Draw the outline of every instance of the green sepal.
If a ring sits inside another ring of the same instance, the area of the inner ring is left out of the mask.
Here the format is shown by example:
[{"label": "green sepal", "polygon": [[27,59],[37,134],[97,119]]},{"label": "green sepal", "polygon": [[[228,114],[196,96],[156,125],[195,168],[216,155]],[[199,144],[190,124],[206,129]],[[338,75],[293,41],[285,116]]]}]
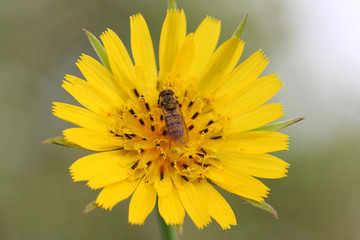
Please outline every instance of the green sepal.
[{"label": "green sepal", "polygon": [[176,1],[174,0],[168,0],[168,9],[171,10],[176,10],[177,9],[176,5]]},{"label": "green sepal", "polygon": [[85,29],[83,27],[83,30],[87,36],[96,53],[100,59],[105,68],[111,72],[112,72],[109,61],[108,56],[105,50],[105,49],[97,38],[91,33]]},{"label": "green sepal", "polygon": [[68,141],[63,137],[56,137],[54,138],[50,138],[45,140],[40,143],[43,144],[55,144],[68,147],[82,149],[88,150],[76,144],[72,143]]},{"label": "green sepal", "polygon": [[255,131],[277,131],[289,126],[302,120],[304,120],[304,118],[294,118],[296,119],[291,119],[284,121],[276,123],[266,125],[259,128],[252,130]]},{"label": "green sepal", "polygon": [[93,200],[93,201],[86,205],[84,210],[81,213],[81,215],[85,215],[93,211],[98,208],[100,207],[95,203],[95,200]]},{"label": "green sepal", "polygon": [[234,34],[233,33],[233,37],[240,39],[241,36],[244,30],[248,17],[248,13],[246,13],[243,19],[238,26]]},{"label": "green sepal", "polygon": [[274,218],[278,219],[278,215],[277,212],[274,207],[273,207],[269,204],[264,201],[261,203],[257,202],[253,200],[244,198],[244,200],[246,200],[248,202],[253,206],[263,210],[270,213]]}]

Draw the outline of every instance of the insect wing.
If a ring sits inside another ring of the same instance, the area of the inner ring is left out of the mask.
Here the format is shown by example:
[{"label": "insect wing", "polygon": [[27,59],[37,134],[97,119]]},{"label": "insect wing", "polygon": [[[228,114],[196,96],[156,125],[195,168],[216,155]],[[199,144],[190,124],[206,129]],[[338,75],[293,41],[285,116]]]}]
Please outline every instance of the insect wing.
[{"label": "insect wing", "polygon": [[179,106],[178,107],[177,106],[178,110],[178,111],[182,121],[181,120],[182,124],[183,132],[183,136],[181,140],[180,145],[182,145],[182,146],[187,144],[189,140],[188,128],[187,128],[184,118],[183,114]]}]

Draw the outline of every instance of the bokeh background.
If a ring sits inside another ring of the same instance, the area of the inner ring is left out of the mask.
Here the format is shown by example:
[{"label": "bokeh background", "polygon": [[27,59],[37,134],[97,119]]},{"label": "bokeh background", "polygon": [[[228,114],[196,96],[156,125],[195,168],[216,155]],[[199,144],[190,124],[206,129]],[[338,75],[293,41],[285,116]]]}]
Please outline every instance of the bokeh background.
[{"label": "bokeh background", "polygon": [[[305,117],[304,121],[282,131],[291,136],[290,151],[275,154],[290,163],[289,176],[281,180],[265,180],[271,191],[268,202],[276,208],[280,219],[275,219],[269,214],[250,206],[234,195],[222,192],[233,208],[239,224],[224,232],[215,222],[201,231],[186,217],[183,239],[288,239],[360,239],[360,145],[360,26],[360,3],[356,0],[270,0],[266,1],[254,0],[178,0],[178,7],[184,8],[188,22],[188,32],[194,31],[203,18],[208,15],[222,20],[221,43],[230,37],[245,13],[249,12],[249,19],[243,38],[247,42],[241,61],[261,47],[271,61],[265,73],[279,72],[285,86],[272,101],[285,103],[286,118]],[[0,157],[0,240],[31,239],[160,239],[155,212],[147,218],[144,226],[132,226],[127,223],[128,200],[117,205],[111,212],[99,209],[86,216],[79,215],[85,205],[96,197],[97,193],[86,187],[85,183],[73,183],[67,169],[72,163],[87,152],[39,143],[46,138],[61,135],[61,131],[72,125],[52,116],[51,107],[53,101],[75,102],[61,87],[63,76],[68,73],[81,76],[74,63],[82,52],[96,56],[81,29],[85,28],[98,36],[108,27],[117,32],[129,50],[129,15],[141,12],[147,21],[157,50],[161,26],[166,13],[166,1],[84,0],[0,0]]]}]

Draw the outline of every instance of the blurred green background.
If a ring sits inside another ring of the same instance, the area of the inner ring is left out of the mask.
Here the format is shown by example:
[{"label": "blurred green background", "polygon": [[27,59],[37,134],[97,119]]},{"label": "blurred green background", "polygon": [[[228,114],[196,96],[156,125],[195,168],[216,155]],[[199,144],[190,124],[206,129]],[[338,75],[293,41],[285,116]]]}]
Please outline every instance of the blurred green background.
[{"label": "blurred green background", "polygon": [[[178,7],[185,9],[188,23],[188,32],[194,31],[203,18],[208,15],[222,20],[221,42],[229,38],[245,13],[249,12],[249,19],[243,38],[247,42],[241,61],[261,47],[270,59],[270,64],[265,73],[279,72],[285,86],[272,101],[284,103],[287,118],[302,117],[306,120],[282,131],[291,135],[290,150],[276,154],[291,164],[288,177],[281,180],[264,180],[272,190],[268,200],[279,212],[279,219],[250,206],[234,195],[222,192],[232,207],[237,217],[238,225],[224,232],[216,222],[202,230],[198,230],[186,216],[183,239],[309,239],[360,239],[360,187],[360,146],[360,74],[359,70],[360,38],[360,3],[355,0],[330,1],[240,0],[178,0]],[[0,123],[1,133],[0,190],[0,240],[29,239],[160,239],[155,213],[150,215],[143,226],[132,226],[127,223],[128,200],[120,203],[111,212],[99,209],[86,216],[79,215],[85,205],[97,196],[97,192],[91,190],[83,183],[73,183],[67,169],[71,163],[88,152],[38,143],[46,138],[61,135],[61,131],[72,125],[52,116],[51,107],[53,101],[76,103],[61,87],[63,76],[68,73],[81,76],[74,63],[82,52],[96,56],[81,29],[85,28],[98,36],[108,27],[117,32],[129,49],[129,16],[141,12],[147,20],[156,50],[158,45],[160,31],[166,10],[166,1],[84,0],[0,0],[0,7]]]}]

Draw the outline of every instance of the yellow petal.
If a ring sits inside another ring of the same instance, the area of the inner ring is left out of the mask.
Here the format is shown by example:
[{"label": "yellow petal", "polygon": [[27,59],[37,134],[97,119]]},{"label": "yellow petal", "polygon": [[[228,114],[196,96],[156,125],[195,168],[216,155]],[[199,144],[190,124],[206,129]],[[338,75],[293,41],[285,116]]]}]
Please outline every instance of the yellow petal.
[{"label": "yellow petal", "polygon": [[95,130],[97,131],[110,132],[111,126],[112,124],[105,118],[98,115],[93,112],[88,110],[81,107],[76,106],[64,103],[54,102],[53,110],[53,114],[58,117],[64,120],[72,123],[79,126]]},{"label": "yellow petal", "polygon": [[215,92],[216,96],[228,95],[230,97],[238,96],[238,93],[255,80],[263,71],[269,62],[265,55],[259,50],[253,54],[247,59],[228,74],[223,81],[223,84],[219,85]]},{"label": "yellow petal", "polygon": [[203,69],[208,62],[216,47],[220,35],[220,31],[221,25],[220,21],[213,18],[207,16],[202,22],[194,33],[196,45],[193,64],[193,69],[196,69],[197,74],[201,73]]},{"label": "yellow petal", "polygon": [[131,199],[129,207],[129,222],[132,224],[142,225],[144,222],[147,216],[150,214],[153,209],[155,205],[156,199],[156,192],[152,184],[151,185],[146,183],[145,178],[143,178],[139,185],[136,189]]},{"label": "yellow petal", "polygon": [[114,167],[122,168],[124,165],[121,156],[125,154],[126,152],[122,150],[116,150],[118,151],[113,151],[98,153],[93,154],[85,156],[79,159],[72,164],[69,169],[73,177],[74,181],[81,181],[88,180],[92,177],[96,175]]},{"label": "yellow petal", "polygon": [[184,208],[177,191],[176,189],[173,189],[170,193],[165,196],[160,196],[159,194],[158,201],[159,212],[166,224],[171,225],[182,225],[185,216],[185,212]]},{"label": "yellow petal", "polygon": [[116,205],[119,202],[127,198],[133,193],[135,189],[138,185],[140,179],[139,179],[135,181],[130,181],[126,180],[109,185],[105,187],[104,188],[99,194],[96,200],[96,204],[101,207],[111,210],[115,204]]},{"label": "yellow petal", "polygon": [[72,75],[68,75],[64,78],[68,81],[63,81],[62,87],[68,92],[82,105],[92,111],[98,113],[105,115],[106,113],[113,112],[114,108],[113,106],[107,97],[98,92],[93,88],[85,81]]},{"label": "yellow petal", "polygon": [[91,129],[83,128],[70,128],[63,131],[64,135],[68,141],[76,144],[84,148],[95,151],[104,151],[109,150],[118,149],[124,146],[124,139],[120,137],[115,137],[111,132],[96,131]]},{"label": "yellow petal", "polygon": [[97,61],[91,57],[85,54],[83,54],[80,59],[76,64],[88,82],[90,86],[100,93],[106,98],[109,98],[112,104],[123,104],[127,97],[125,93],[118,84],[113,75],[101,64]]},{"label": "yellow petal", "polygon": [[278,92],[282,85],[277,74],[273,74],[264,76],[257,79],[250,84],[244,89],[240,91],[238,95],[233,97],[226,100],[227,102],[231,102],[231,104],[227,104],[220,106],[219,111],[223,114],[230,113],[234,116],[239,115],[256,107],[266,102]]},{"label": "yellow petal", "polygon": [[215,219],[220,225],[224,229],[229,229],[231,225],[236,225],[236,219],[234,214],[231,208],[225,199],[221,195],[218,191],[217,191],[207,182],[203,182],[201,183],[194,183],[194,185],[202,199],[202,202],[206,205],[211,217]]},{"label": "yellow petal", "polygon": [[194,36],[193,34],[189,34],[184,41],[184,42],[180,50],[177,54],[171,71],[170,79],[174,84],[179,89],[181,93],[184,93],[184,89],[187,89],[189,82],[189,76],[192,72],[193,68],[193,60],[195,44],[194,40]]},{"label": "yellow petal", "polygon": [[159,47],[159,67],[160,71],[166,73],[170,71],[175,60],[175,58],[185,38],[186,34],[186,20],[185,15],[183,10],[168,10],[166,18],[165,18],[161,32]]},{"label": "yellow petal", "polygon": [[[150,154],[153,155],[150,159],[152,160],[143,167],[147,167],[145,166],[149,164],[151,165],[147,168],[147,175],[145,176],[146,180],[146,182],[153,185],[155,180],[160,178],[160,170],[162,163],[163,165],[163,160],[161,156],[158,155],[158,152],[155,152],[155,154]],[[144,162],[145,161],[141,161],[143,165]],[[140,164],[139,167],[141,167]]]},{"label": "yellow petal", "polygon": [[[151,78],[146,78],[146,76],[141,66],[137,65],[135,67],[136,82],[137,86],[136,87],[137,95],[142,96],[141,99],[148,103],[151,109],[158,107],[158,96],[157,85],[159,84],[159,80],[158,79],[154,80],[155,81],[149,79]],[[133,105],[134,109],[135,108],[141,109],[139,105]],[[135,90],[133,90],[133,93],[135,93]]]},{"label": "yellow petal", "polygon": [[266,197],[269,189],[262,183],[258,180],[250,176],[244,174],[236,175],[227,168],[223,168],[219,169],[219,168],[212,166],[205,175],[214,183],[225,190],[240,196],[254,200],[259,202],[263,202],[263,197]]},{"label": "yellow petal", "polygon": [[269,123],[278,119],[284,115],[281,103],[271,103],[269,104],[262,105],[250,111],[232,119],[232,120],[227,130],[227,134],[239,133],[248,130],[255,129]]},{"label": "yellow petal", "polygon": [[203,95],[208,95],[212,93],[221,82],[222,78],[227,74],[234,68],[238,61],[242,53],[244,45],[244,42],[234,37],[233,37],[221,45],[215,52],[209,61],[209,63],[205,66],[204,71],[200,74],[198,84],[199,87],[203,93]]},{"label": "yellow petal", "polygon": [[172,192],[173,188],[174,188],[171,180],[168,168],[170,167],[166,166],[161,173],[161,169],[157,177],[154,182],[154,186],[159,197],[164,197]]},{"label": "yellow petal", "polygon": [[152,91],[155,91],[156,87],[157,73],[155,58],[153,46],[150,33],[147,25],[144,18],[141,14],[138,14],[130,17],[131,35],[131,47],[134,60],[136,65],[141,66],[142,70],[143,70],[145,75],[145,79],[151,86]]},{"label": "yellow petal", "polygon": [[187,184],[187,180],[186,182],[176,171],[175,168],[170,168],[172,169],[169,169],[171,179],[174,184],[175,187],[179,190],[183,190]]},{"label": "yellow petal", "polygon": [[130,152],[122,150],[117,150],[119,151],[114,151],[98,153],[89,155],[82,158],[73,163],[69,169],[73,177],[73,181],[83,181],[88,180],[88,184],[91,188],[96,189],[103,187],[116,182],[122,181],[127,178],[132,165],[137,161],[137,152]]},{"label": "yellow petal", "polygon": [[288,136],[282,133],[270,131],[251,131],[247,132],[239,133],[228,135],[226,135],[226,140],[221,147],[230,152],[245,153],[264,153],[277,151],[284,150],[288,150]]},{"label": "yellow petal", "polygon": [[243,174],[247,174],[252,176],[264,178],[280,178],[286,176],[287,170],[289,164],[278,158],[274,156],[267,154],[248,154],[230,153],[226,153],[221,152],[217,153],[214,153],[213,156],[225,163],[226,168],[232,169],[234,172],[238,172]]},{"label": "yellow petal", "polygon": [[103,42],[106,52],[107,52],[112,71],[118,84],[123,90],[124,92],[128,92],[129,90],[134,88],[135,84],[135,73],[133,64],[127,51],[125,47],[119,37],[110,29],[109,29],[100,36],[100,37]]},{"label": "yellow petal", "polygon": [[191,182],[187,182],[184,187],[183,189],[179,190],[178,191],[181,201],[184,206],[186,211],[190,217],[197,227],[201,229],[205,226],[209,224],[211,221],[210,217],[209,212],[202,201],[202,200],[199,196],[197,190]]}]

